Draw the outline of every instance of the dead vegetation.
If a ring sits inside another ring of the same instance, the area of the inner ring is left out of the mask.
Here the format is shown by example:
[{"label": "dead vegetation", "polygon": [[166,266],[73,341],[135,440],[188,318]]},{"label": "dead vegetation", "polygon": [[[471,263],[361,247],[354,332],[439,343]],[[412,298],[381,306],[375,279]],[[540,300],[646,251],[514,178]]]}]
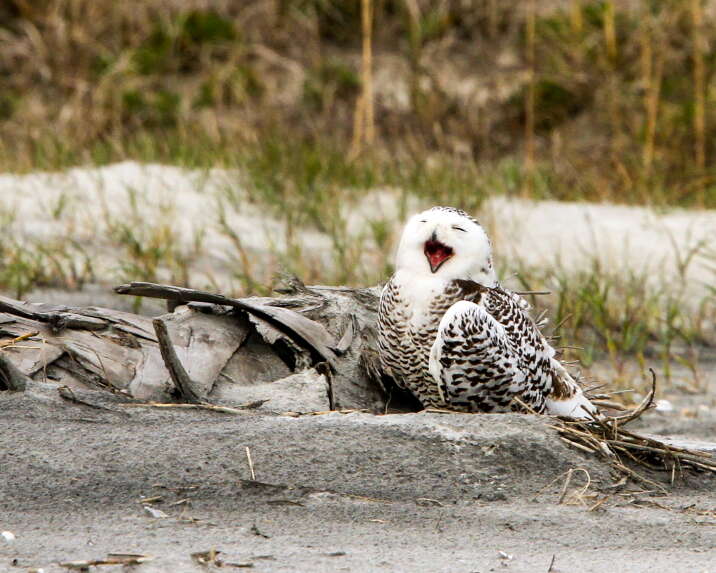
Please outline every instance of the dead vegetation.
[{"label": "dead vegetation", "polygon": [[414,171],[412,164],[441,163],[451,169],[480,172],[472,187],[475,194],[500,188],[537,197],[714,206],[714,46],[705,31],[714,26],[713,3],[700,0],[625,3],[582,0],[539,2],[384,0],[349,2],[318,0],[252,0],[248,2],[144,1],[129,4],[83,0],[54,0],[40,4],[14,0],[0,7],[0,164],[4,169],[27,170],[132,158],[198,165],[247,165],[287,140],[300,149],[299,160],[310,168],[313,154],[338,150],[343,163],[361,163],[373,178],[381,178],[398,163],[398,171]]},{"label": "dead vegetation", "polygon": [[[654,438],[643,436],[625,429],[627,424],[636,420],[652,406],[656,390],[656,376],[652,369],[652,387],[642,402],[630,412],[615,416],[599,416],[590,421],[562,419],[559,424],[552,426],[559,434],[562,440],[570,446],[599,456],[609,463],[615,471],[625,477],[663,493],[667,492],[663,485],[641,474],[632,467],[636,464],[654,472],[669,472],[672,485],[677,475],[688,469],[699,471],[716,472],[716,461],[711,453],[703,452],[674,446]],[[566,491],[568,479],[563,490]]]},{"label": "dead vegetation", "polygon": [[380,385],[374,330],[378,299],[373,289],[345,289],[330,287],[307,287],[294,280],[285,297],[236,299],[181,287],[137,282],[117,287],[117,291],[127,295],[165,298],[173,312],[154,319],[123,312],[97,308],[79,308],[23,303],[0,296],[0,335],[6,338],[0,352],[0,389],[21,391],[34,381],[55,383],[64,399],[84,404],[83,390],[100,388],[126,400],[137,399],[152,407],[197,408],[227,413],[256,409],[278,412],[311,412],[345,408],[366,408],[381,412],[385,405],[385,394]]}]

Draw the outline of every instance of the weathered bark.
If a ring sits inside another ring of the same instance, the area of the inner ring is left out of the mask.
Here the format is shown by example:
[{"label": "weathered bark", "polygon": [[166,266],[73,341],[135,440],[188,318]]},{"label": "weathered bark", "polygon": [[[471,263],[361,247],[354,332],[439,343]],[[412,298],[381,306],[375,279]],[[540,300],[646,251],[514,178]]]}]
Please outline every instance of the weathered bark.
[{"label": "weathered bark", "polygon": [[25,390],[30,379],[24,374],[5,356],[0,353],[0,390],[21,391]]},{"label": "weathered bark", "polygon": [[313,351],[324,360],[332,362],[336,353],[329,347],[335,344],[334,339],[320,323],[307,319],[297,312],[279,306],[273,307],[270,302],[255,304],[245,299],[240,300],[196,290],[179,287],[140,282],[134,282],[116,287],[115,291],[121,294],[159,298],[181,303],[198,302],[227,306],[245,311],[252,315],[267,321],[271,325],[291,336],[307,349]]},{"label": "weathered bark", "polygon": [[258,398],[265,401],[263,409],[304,411],[346,408],[364,408],[380,412],[386,407],[386,396],[381,385],[374,329],[377,311],[378,289],[354,289],[339,287],[307,287],[294,279],[279,297],[232,298],[191,289],[147,283],[130,283],[114,289],[120,294],[165,298],[175,310],[156,319],[98,307],[78,308],[25,303],[0,296],[0,389],[20,389],[21,380],[53,381],[73,389],[102,388],[130,398],[155,401],[181,401],[240,405]]}]

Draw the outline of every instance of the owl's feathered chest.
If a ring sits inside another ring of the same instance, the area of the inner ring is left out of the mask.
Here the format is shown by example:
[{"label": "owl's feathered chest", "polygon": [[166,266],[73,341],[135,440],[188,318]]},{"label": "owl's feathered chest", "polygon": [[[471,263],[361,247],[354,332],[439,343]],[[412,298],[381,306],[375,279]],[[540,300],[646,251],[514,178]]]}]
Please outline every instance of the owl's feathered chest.
[{"label": "owl's feathered chest", "polygon": [[385,326],[390,328],[385,334],[389,334],[395,331],[409,334],[411,338],[423,339],[434,334],[443,315],[455,302],[463,299],[464,293],[456,284],[436,281],[432,283],[417,285],[406,284],[397,277],[393,277],[387,284],[381,296],[380,317]]},{"label": "owl's feathered chest", "polygon": [[393,332],[410,333],[415,337],[422,338],[435,335],[440,321],[447,310],[458,301],[467,300],[481,305],[499,322],[509,330],[515,330],[530,318],[523,311],[529,308],[525,300],[499,287],[490,289],[469,281],[460,280],[427,282],[423,284],[415,285],[397,275],[386,284],[381,297],[380,310],[380,319],[382,326],[389,329],[386,335]]},{"label": "owl's feathered chest", "polygon": [[465,298],[466,294],[462,288],[454,282],[437,281],[426,281],[419,285],[407,284],[398,276],[394,276],[386,285],[382,294],[380,304],[378,341],[383,368],[400,386],[408,388],[419,396],[424,405],[442,406],[437,389],[428,370],[428,365],[430,350],[435,339],[440,321],[447,310],[456,302]]}]

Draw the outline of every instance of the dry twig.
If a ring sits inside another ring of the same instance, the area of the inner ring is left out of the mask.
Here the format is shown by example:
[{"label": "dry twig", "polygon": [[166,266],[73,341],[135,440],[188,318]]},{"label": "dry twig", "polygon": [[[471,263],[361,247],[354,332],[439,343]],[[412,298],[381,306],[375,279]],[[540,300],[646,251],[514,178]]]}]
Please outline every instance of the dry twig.
[{"label": "dry twig", "polygon": [[0,341],[0,348],[5,348],[3,347],[11,346],[19,342],[26,340],[35,336],[39,335],[39,331],[33,331],[21,335],[9,340]]},{"label": "dry twig", "polygon": [[245,449],[248,463],[251,475],[251,480],[256,482],[256,478],[252,459],[250,449],[248,446]]},{"label": "dry twig", "polygon": [[662,485],[645,477],[626,465],[626,459],[654,470],[666,470],[671,472],[672,482],[677,471],[682,472],[684,467],[697,471],[708,471],[716,473],[716,459],[709,453],[672,446],[653,438],[642,436],[624,429],[625,425],[637,419],[652,406],[656,388],[656,376],[652,369],[652,387],[647,395],[635,409],[624,415],[612,417],[595,417],[591,420],[578,420],[561,418],[560,423],[550,426],[558,431],[562,440],[572,446],[589,453],[598,453],[608,460],[612,467],[625,476],[661,492],[667,492]]},{"label": "dry twig", "polygon": [[124,407],[148,407],[170,409],[203,409],[221,413],[240,414],[245,413],[246,410],[255,409],[268,400],[257,400],[259,401],[250,402],[237,407],[220,406],[201,402],[199,403],[169,403],[147,402],[133,402],[120,404]]},{"label": "dry twig", "polygon": [[92,567],[107,565],[119,565],[128,566],[139,565],[155,558],[147,555],[135,554],[111,553],[102,559],[87,560],[64,562],[59,563],[60,566],[72,570],[87,571]]}]

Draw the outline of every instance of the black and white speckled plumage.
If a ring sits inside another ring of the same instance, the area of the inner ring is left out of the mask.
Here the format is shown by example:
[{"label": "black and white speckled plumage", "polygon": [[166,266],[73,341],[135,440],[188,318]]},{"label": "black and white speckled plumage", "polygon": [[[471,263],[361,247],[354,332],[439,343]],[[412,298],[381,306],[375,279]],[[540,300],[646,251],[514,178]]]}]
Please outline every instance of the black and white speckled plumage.
[{"label": "black and white speckled plumage", "polygon": [[[499,285],[493,271],[489,241],[477,221],[458,210],[447,208],[434,208],[412,218],[406,227],[399,249],[395,274],[385,286],[380,300],[378,341],[383,369],[401,386],[411,391],[424,406],[478,412],[525,411],[520,401],[530,410],[568,415],[584,415],[593,409],[577,385],[554,356],[554,352],[529,315],[529,306],[524,299]],[[436,270],[431,270],[424,245],[431,240],[438,240],[453,252]]]}]

